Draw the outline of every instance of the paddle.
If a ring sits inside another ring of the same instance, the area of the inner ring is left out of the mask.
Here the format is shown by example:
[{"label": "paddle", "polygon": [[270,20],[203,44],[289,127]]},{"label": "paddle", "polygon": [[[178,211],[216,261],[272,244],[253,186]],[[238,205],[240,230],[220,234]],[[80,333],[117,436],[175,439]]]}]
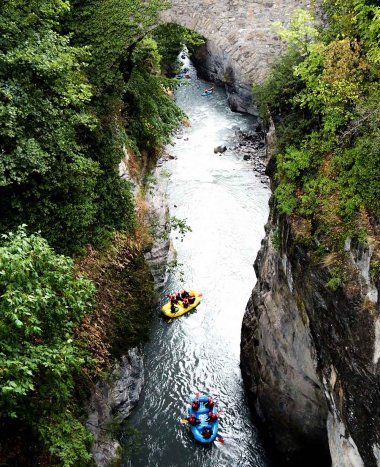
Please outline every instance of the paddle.
[{"label": "paddle", "polygon": [[222,443],[223,445],[224,443],[224,439],[222,437],[218,436],[217,435],[216,440]]},{"label": "paddle", "polygon": [[189,423],[187,419],[181,419],[181,423]]}]

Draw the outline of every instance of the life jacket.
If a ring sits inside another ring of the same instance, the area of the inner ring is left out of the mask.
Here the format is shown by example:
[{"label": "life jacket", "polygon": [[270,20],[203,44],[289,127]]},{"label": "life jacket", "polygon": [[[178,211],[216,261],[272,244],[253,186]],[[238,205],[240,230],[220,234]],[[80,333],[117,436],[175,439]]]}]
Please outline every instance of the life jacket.
[{"label": "life jacket", "polygon": [[194,400],[192,403],[192,409],[195,410],[195,411],[199,409],[200,405],[199,401],[198,400]]},{"label": "life jacket", "polygon": [[214,407],[214,400],[210,397],[209,397],[207,402],[205,404],[207,407],[212,408]]},{"label": "life jacket", "polygon": [[188,423],[189,421],[190,425],[195,426],[197,422],[197,420],[195,416],[193,415],[192,415],[188,418]]},{"label": "life jacket", "polygon": [[216,421],[218,417],[216,413],[212,412],[208,412],[208,416],[211,421],[214,422]]},{"label": "life jacket", "polygon": [[194,304],[195,300],[195,297],[193,296],[189,296],[188,299],[189,304]]},{"label": "life jacket", "polygon": [[181,293],[181,297],[184,299],[188,297],[189,297],[189,293],[185,290],[182,290]]},{"label": "life jacket", "polygon": [[202,433],[203,437],[206,439],[210,438],[212,434],[212,431],[210,429],[206,428],[205,427]]}]

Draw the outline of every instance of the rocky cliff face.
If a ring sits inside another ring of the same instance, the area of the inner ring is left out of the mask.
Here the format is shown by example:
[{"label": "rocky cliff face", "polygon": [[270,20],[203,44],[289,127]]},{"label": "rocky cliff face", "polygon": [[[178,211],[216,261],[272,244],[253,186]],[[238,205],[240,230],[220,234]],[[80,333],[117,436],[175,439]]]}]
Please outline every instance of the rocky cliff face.
[{"label": "rocky cliff face", "polygon": [[128,354],[115,363],[108,376],[103,380],[98,382],[93,390],[89,404],[89,416],[87,422],[87,426],[94,436],[94,442],[92,447],[92,451],[94,462],[97,467],[107,467],[111,465],[119,465],[119,461],[121,453],[121,449],[115,433],[120,425],[129,415],[138,402],[142,389],[144,381],[143,370],[143,363],[141,352],[137,349],[131,349]]},{"label": "rocky cliff face", "polygon": [[205,44],[198,48],[197,52],[192,58],[193,62],[197,69],[199,75],[204,79],[225,87],[227,95],[227,101],[232,111],[247,113],[258,116],[258,112],[253,100],[252,93],[252,87],[250,83],[242,77],[240,73],[236,73],[233,63],[226,54],[222,54],[216,45],[212,40],[208,40]]},{"label": "rocky cliff face", "polygon": [[[280,220],[272,213],[265,238],[255,264],[258,281],[252,293],[243,322],[241,363],[246,382],[253,396],[257,412],[265,422],[279,449],[290,457],[300,455],[307,464],[326,448],[328,442],[332,465],[338,467],[380,466],[380,324],[378,294],[379,284],[372,284],[369,273],[372,248],[353,245],[347,240],[346,247],[353,279],[349,284],[334,291],[325,286],[329,279],[327,271],[321,264],[316,264],[307,248],[297,243],[291,227],[284,219]],[[329,459],[322,458],[315,465],[330,466]]]}]

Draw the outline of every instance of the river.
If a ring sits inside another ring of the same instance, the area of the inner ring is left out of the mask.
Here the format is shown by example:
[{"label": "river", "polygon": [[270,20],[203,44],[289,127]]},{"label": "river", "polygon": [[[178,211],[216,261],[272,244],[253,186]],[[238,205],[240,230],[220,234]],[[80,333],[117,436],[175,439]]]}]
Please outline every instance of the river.
[{"label": "river", "polygon": [[[221,156],[214,154],[213,148],[225,142],[227,147],[236,144],[235,129],[250,130],[254,121],[253,117],[232,112],[228,107],[224,90],[217,87],[211,97],[202,97],[201,93],[209,84],[197,78],[191,63],[186,58],[183,65],[188,67],[192,78],[189,85],[181,86],[176,93],[177,102],[189,117],[192,126],[184,128],[169,152],[177,158],[165,162],[162,169],[169,178],[168,195],[171,215],[184,220],[193,229],[182,238],[177,232],[172,234],[174,245],[178,255],[178,265],[172,272],[162,295],[184,287],[202,291],[204,299],[197,309],[168,323],[157,313],[152,326],[151,337],[144,350],[146,384],[142,398],[129,420],[129,426],[138,433],[126,436],[124,466],[133,467],[270,466],[270,462],[264,450],[256,427],[250,414],[239,365],[241,323],[248,299],[255,282],[253,263],[264,235],[264,225],[267,220],[270,191],[266,179],[254,170],[254,161],[246,161],[238,150],[228,151]],[[193,439],[187,426],[180,421],[186,414],[190,399],[197,391],[213,395],[222,411],[220,433],[226,443],[215,442],[212,446],[200,446]]]}]

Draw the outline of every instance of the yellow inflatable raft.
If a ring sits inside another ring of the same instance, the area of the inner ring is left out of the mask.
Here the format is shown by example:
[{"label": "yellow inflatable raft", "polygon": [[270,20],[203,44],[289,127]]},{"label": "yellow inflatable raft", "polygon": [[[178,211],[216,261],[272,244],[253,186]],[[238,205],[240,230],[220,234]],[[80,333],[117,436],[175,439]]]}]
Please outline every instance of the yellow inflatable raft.
[{"label": "yellow inflatable raft", "polygon": [[175,306],[177,311],[174,314],[171,310],[171,303],[169,302],[165,304],[162,308],[162,312],[166,317],[173,318],[179,317],[190,311],[199,305],[200,301],[201,303],[202,294],[194,290],[190,290],[189,293],[191,296],[195,296],[195,300],[193,304],[189,304],[188,308],[184,308],[182,303],[180,300]]}]

